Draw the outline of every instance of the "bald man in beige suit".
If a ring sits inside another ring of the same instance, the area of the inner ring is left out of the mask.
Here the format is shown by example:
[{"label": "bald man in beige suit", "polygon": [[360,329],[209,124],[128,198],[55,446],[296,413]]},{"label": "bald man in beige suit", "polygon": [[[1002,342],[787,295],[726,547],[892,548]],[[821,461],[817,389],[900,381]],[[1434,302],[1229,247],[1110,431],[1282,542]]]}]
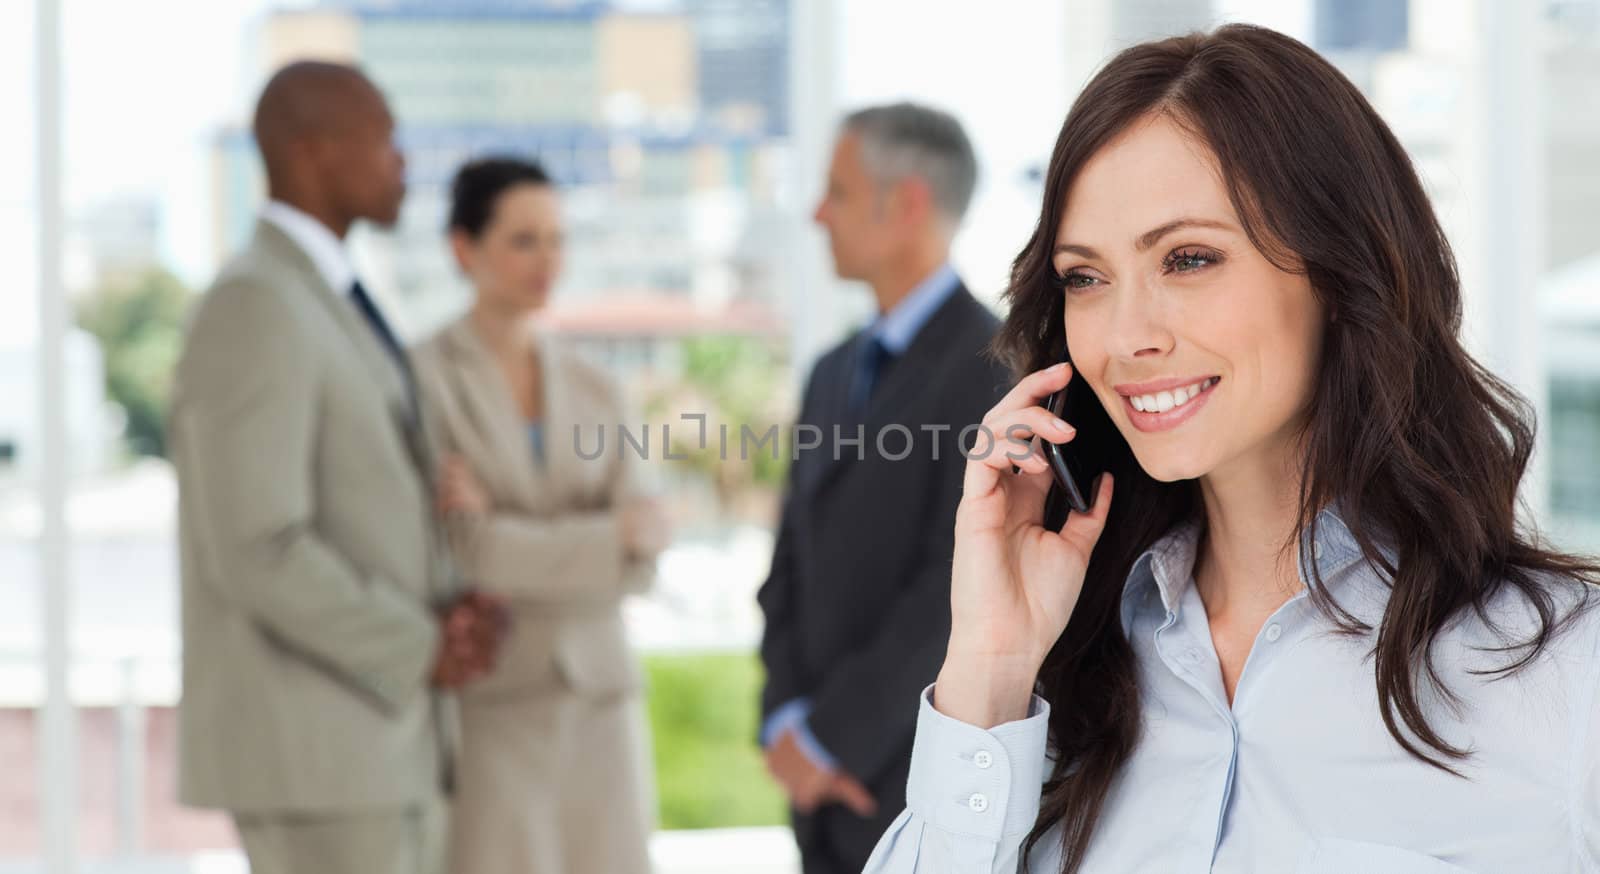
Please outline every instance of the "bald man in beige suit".
[{"label": "bald man in beige suit", "polygon": [[184,654],[180,731],[180,797],[187,804],[223,809],[232,814],[254,874],[444,874],[457,716],[451,691],[490,672],[500,633],[497,601],[460,592],[433,510],[431,462],[408,360],[345,256],[342,240],[354,220],[393,224],[403,195],[403,162],[392,141],[393,121],[379,91],[353,68],[303,62],[284,69],[267,85],[256,111],[255,134],[267,168],[271,199],[248,247],[226,265],[194,314],[176,377],[170,432],[179,482]]}]

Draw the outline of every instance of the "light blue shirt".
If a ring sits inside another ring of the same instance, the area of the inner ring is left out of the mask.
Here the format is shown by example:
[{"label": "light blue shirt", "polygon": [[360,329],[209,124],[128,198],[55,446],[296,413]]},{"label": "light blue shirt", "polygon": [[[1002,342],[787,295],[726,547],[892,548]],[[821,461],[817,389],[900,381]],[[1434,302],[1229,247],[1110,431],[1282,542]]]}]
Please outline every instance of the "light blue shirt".
[{"label": "light blue shirt", "polygon": [[952,266],[947,263],[917,285],[888,312],[881,315],[866,329],[869,335],[877,338],[892,355],[899,356],[905,353],[925,324],[960,285],[959,277]]},{"label": "light blue shirt", "polygon": [[[960,285],[959,276],[948,262],[917,285],[887,313],[881,315],[865,329],[869,337],[876,337],[893,356],[903,355],[932,316]],[[807,722],[811,704],[806,698],[795,698],[780,706],[769,715],[760,732],[760,743],[768,748],[788,731],[793,730],[802,753],[815,765],[826,770],[835,770],[837,763],[812,733]]]},{"label": "light blue shirt", "polygon": [[[1464,872],[1600,872],[1600,610],[1588,610],[1524,670],[1498,681],[1472,671],[1504,665],[1507,656],[1480,649],[1504,644],[1481,620],[1467,615],[1436,638],[1435,665],[1463,706],[1456,714],[1424,692],[1428,720],[1447,742],[1471,748],[1461,779],[1424,764],[1402,750],[1381,722],[1370,652],[1374,636],[1343,637],[1302,591],[1277,610],[1259,630],[1229,706],[1202,602],[1191,581],[1199,527],[1190,524],[1169,534],[1137,561],[1124,590],[1123,619],[1140,669],[1143,733],[1108,796],[1081,870],[1085,872],[1298,872],[1302,874],[1444,874]],[[1028,718],[985,730],[946,717],[931,707],[931,688],[923,693],[908,788],[908,806],[884,835],[865,870],[870,874],[1058,872],[1060,829],[1047,833],[1020,870],[1020,848],[1037,815],[1046,762],[1048,704],[1035,697]],[[1336,513],[1323,512],[1313,547],[1308,534],[1300,554],[1312,556],[1330,595],[1358,618],[1372,624],[1387,604],[1388,586],[1364,560]],[[1525,639],[1534,615],[1521,596],[1508,592],[1490,604],[1489,615],[1516,640]],[[1569,607],[1580,595],[1576,584],[1558,594],[1557,607]]]},{"label": "light blue shirt", "polygon": [[829,771],[837,770],[837,760],[824,748],[811,731],[807,722],[812,706],[809,698],[795,698],[777,708],[768,718],[762,730],[760,739],[764,748],[769,747],[789,731],[794,731],[797,744],[802,752],[816,767]]},{"label": "light blue shirt", "polygon": [[542,465],[545,460],[545,437],[544,424],[542,420],[528,420],[527,425],[527,430],[535,462]]}]

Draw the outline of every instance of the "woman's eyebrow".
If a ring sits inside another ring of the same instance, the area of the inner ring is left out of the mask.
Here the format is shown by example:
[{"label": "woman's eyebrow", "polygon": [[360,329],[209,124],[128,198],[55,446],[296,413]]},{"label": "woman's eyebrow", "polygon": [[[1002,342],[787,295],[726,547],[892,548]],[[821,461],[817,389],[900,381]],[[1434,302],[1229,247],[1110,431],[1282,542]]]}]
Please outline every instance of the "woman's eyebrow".
[{"label": "woman's eyebrow", "polygon": [[1147,250],[1157,244],[1162,238],[1175,231],[1187,228],[1198,227],[1222,230],[1237,230],[1232,224],[1217,220],[1187,217],[1183,217],[1163,224],[1141,235],[1136,242],[1136,248],[1141,251]]},{"label": "woman's eyebrow", "polygon": [[[1238,231],[1235,226],[1227,222],[1201,218],[1183,217],[1162,224],[1140,235],[1135,242],[1136,248],[1140,251],[1148,250],[1169,234],[1182,229],[1197,227],[1229,231]],[[1085,258],[1094,259],[1099,257],[1098,253],[1091,247],[1073,243],[1060,243],[1054,249],[1052,254],[1075,254]]]}]

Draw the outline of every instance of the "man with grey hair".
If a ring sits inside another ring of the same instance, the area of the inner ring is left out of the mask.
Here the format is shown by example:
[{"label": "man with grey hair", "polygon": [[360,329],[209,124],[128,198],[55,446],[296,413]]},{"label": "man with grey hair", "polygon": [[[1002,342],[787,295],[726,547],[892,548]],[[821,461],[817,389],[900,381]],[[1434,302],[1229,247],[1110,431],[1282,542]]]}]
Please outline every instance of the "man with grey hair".
[{"label": "man with grey hair", "polygon": [[948,262],[950,246],[976,186],[976,159],[960,123],[944,112],[905,103],[863,109],[845,118],[833,154],[826,190],[814,217],[828,235],[837,274],[870,286],[879,316],[820,358],[808,382],[798,422],[825,436],[820,449],[800,453],[792,467],[771,572],[758,597],[767,621],[761,651],[767,672],[761,733],[768,768],[787,793],[806,874],[860,871],[884,828],[903,810],[918,694],[936,675],[950,629],[949,588],[954,516],[960,498],[964,459],[957,437],[997,402],[1010,382],[1005,368],[984,354],[999,322],[969,293]]}]

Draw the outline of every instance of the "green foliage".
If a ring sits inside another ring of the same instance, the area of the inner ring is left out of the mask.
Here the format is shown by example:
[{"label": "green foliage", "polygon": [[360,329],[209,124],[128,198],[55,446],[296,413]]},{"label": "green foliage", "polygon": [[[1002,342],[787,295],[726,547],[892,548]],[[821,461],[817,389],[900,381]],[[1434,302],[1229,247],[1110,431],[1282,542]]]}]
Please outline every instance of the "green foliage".
[{"label": "green foliage", "polygon": [[[714,435],[719,424],[728,427],[728,463],[721,463],[719,441],[709,440],[705,452],[685,443],[676,450],[699,454],[695,461],[720,476],[744,479],[742,484],[775,489],[782,487],[791,446],[780,424],[784,411],[774,407],[785,376],[785,365],[770,342],[757,337],[727,335],[689,338],[683,341],[684,379],[688,387],[711,405],[707,427]],[[740,457],[741,428],[747,426],[751,434],[748,461]],[[756,444],[778,425],[776,459],[770,442],[758,448]]]},{"label": "green foliage", "polygon": [[137,275],[112,280],[98,288],[78,306],[77,323],[99,341],[104,355],[106,387],[109,397],[124,409],[126,416],[125,441],[134,454],[160,456],[165,454],[164,422],[170,398],[172,373],[181,349],[183,323],[192,293],[175,277],[163,270],[153,268]]},{"label": "green foliage", "polygon": [[644,659],[649,680],[648,705],[656,770],[661,829],[682,829],[777,825],[787,823],[787,806],[782,794],[766,772],[757,739],[762,671],[754,653],[718,653],[710,654],[658,654]]}]

